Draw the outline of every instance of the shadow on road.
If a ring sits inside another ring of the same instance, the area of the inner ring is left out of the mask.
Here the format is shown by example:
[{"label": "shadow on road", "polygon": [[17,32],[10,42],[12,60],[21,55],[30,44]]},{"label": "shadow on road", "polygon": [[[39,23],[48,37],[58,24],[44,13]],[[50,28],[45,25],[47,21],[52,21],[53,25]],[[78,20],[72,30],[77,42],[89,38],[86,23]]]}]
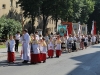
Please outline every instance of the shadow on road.
[{"label": "shadow on road", "polygon": [[[100,68],[100,51],[96,51],[98,52],[88,54],[75,57],[70,58],[70,59],[80,62],[75,64],[75,65],[79,66],[78,67],[74,69],[67,74],[65,75],[100,75],[100,70],[99,72]],[[92,46],[92,48],[100,48],[100,46]]]},{"label": "shadow on road", "polygon": [[100,46],[91,46],[91,48],[100,48]]},{"label": "shadow on road", "polygon": [[24,64],[22,63],[20,57],[16,57],[16,59],[14,63],[8,63],[8,61],[7,60],[1,61],[0,62],[0,67],[4,67],[13,66],[23,66],[28,65],[26,66],[30,65],[30,63]]}]

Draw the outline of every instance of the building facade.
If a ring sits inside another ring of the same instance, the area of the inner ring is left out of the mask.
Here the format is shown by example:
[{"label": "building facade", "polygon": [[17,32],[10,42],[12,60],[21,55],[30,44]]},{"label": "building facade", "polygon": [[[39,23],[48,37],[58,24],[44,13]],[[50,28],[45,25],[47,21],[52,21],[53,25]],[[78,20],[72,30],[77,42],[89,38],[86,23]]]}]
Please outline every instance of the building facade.
[{"label": "building facade", "polygon": [[[18,4],[18,0],[0,0],[0,17],[2,17],[4,15],[8,17],[19,21],[22,22],[23,17],[21,8],[20,8]],[[55,28],[56,24],[55,26],[55,21],[51,19],[53,18],[49,17],[48,20],[47,30],[50,32],[54,32],[53,33],[55,32]],[[34,28],[37,28],[42,29],[43,25],[42,17],[40,21],[39,18],[36,18],[34,26],[36,27]],[[30,29],[31,27],[31,25],[29,23],[29,19],[27,18],[26,17],[25,22],[24,24],[26,28]],[[60,23],[60,20],[57,22]]]}]

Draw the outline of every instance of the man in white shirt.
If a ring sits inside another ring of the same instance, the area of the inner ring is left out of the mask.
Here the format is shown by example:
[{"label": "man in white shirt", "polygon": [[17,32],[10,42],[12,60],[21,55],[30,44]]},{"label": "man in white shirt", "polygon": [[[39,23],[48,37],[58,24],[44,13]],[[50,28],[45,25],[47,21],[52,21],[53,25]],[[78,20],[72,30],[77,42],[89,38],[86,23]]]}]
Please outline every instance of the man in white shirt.
[{"label": "man in white shirt", "polygon": [[18,49],[20,37],[20,32],[17,32],[16,36],[15,34],[15,44],[16,42],[15,47],[15,51],[18,52]]}]

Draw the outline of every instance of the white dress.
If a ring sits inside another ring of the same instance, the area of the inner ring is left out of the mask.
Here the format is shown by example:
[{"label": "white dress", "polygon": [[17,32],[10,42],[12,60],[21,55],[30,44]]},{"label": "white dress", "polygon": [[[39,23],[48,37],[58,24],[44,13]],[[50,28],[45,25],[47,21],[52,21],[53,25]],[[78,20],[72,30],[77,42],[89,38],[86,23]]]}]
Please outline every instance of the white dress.
[{"label": "white dress", "polygon": [[48,45],[48,50],[54,50],[54,45],[50,40],[50,43]]},{"label": "white dress", "polygon": [[10,45],[10,52],[15,52],[15,40],[14,39],[13,40],[9,40],[6,42],[6,46],[8,50],[8,42]]},{"label": "white dress", "polygon": [[33,54],[39,54],[40,53],[39,46],[38,44],[32,44],[33,52]]},{"label": "white dress", "polygon": [[23,60],[28,60],[29,62],[30,58],[30,44],[29,46],[30,41],[30,37],[28,33],[26,33],[25,35],[24,33],[23,40]]}]

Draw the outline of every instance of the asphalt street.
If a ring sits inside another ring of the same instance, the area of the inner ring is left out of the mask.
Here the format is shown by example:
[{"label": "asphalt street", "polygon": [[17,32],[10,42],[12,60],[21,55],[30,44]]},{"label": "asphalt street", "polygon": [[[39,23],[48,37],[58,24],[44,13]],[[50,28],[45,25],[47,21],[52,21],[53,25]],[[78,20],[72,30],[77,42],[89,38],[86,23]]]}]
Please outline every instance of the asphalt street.
[{"label": "asphalt street", "polygon": [[65,52],[64,54],[63,52],[60,58],[54,58],[56,57],[49,59],[47,59],[46,63],[42,63],[34,65],[29,64],[31,63],[25,64],[20,63],[23,61],[20,59],[20,55],[18,54],[16,54],[16,62],[14,64],[10,64],[6,63],[6,59],[7,57],[5,56],[1,57],[0,60],[0,75],[100,75],[100,44],[96,45],[86,48],[88,49],[81,50],[77,52],[67,53]]}]

